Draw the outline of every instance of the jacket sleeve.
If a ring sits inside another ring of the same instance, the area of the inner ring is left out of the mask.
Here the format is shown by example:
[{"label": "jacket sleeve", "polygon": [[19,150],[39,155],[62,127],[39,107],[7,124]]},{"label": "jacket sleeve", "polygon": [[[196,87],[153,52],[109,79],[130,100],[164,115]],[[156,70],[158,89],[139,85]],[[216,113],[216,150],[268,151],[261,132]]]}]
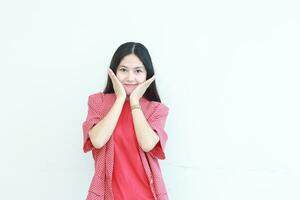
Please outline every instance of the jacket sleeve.
[{"label": "jacket sleeve", "polygon": [[100,121],[104,117],[103,108],[103,93],[100,93],[97,99],[94,98],[97,96],[93,95],[90,95],[88,98],[88,108],[86,120],[82,123],[83,135],[83,149],[84,153],[88,153],[87,152],[92,150],[95,149],[95,148],[91,142],[89,135],[89,130]]},{"label": "jacket sleeve", "polygon": [[165,130],[165,125],[169,110],[169,108],[163,104],[161,102],[154,110],[154,111],[151,115],[148,120],[149,124],[155,132],[159,137],[159,141],[156,145],[152,150],[148,152],[151,156],[162,160],[165,159],[165,147],[168,136]]}]

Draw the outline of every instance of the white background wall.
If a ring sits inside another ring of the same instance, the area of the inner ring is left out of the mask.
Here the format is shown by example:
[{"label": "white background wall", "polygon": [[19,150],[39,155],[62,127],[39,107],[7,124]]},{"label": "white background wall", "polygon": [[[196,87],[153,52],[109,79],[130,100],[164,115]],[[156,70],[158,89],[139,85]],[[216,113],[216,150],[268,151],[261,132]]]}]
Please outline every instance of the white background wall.
[{"label": "white background wall", "polygon": [[81,200],[85,198],[93,172],[92,153],[84,154],[82,150],[82,132],[81,125],[86,116],[88,95],[103,90],[106,82],[108,66],[113,53],[120,44],[129,41],[142,42],[150,51],[156,72],[158,88],[163,102],[171,108],[166,126],[169,137],[166,149],[167,159],[160,162],[171,200],[266,200],[300,199],[299,147],[300,137],[300,92],[300,59],[300,18],[298,1],[273,1],[269,0],[237,1],[82,1],[75,0],[29,1],[13,0],[0,2],[0,18],[1,26],[0,37],[1,141],[0,199],[53,200]]}]

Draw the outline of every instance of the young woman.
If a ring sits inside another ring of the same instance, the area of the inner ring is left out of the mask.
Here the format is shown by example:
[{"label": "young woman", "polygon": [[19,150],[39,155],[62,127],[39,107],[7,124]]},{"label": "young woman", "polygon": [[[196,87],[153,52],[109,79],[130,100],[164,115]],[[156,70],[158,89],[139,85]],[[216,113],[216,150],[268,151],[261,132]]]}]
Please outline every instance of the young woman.
[{"label": "young woman", "polygon": [[104,91],[89,95],[88,100],[88,113],[86,119],[82,124],[83,132],[83,151],[86,152],[92,151],[95,164],[94,163],[95,170],[86,199],[91,200],[166,200],[168,199],[167,191],[163,179],[158,159],[165,159],[165,146],[168,136],[164,129],[166,120],[169,110],[167,106],[162,103],[156,88],[154,70],[149,53],[145,46],[140,43],[128,42],[119,46],[112,58],[108,71],[107,84]]}]

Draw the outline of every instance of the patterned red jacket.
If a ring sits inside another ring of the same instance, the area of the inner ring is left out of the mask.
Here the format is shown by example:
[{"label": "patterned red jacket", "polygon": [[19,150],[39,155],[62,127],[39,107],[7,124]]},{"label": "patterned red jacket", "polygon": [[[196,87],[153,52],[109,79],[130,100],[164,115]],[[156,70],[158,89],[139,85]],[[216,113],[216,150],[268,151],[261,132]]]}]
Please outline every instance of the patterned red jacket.
[{"label": "patterned red jacket", "polygon": [[[114,145],[112,136],[102,148],[98,149],[93,146],[88,135],[89,130],[103,118],[104,118],[116,100],[116,95],[113,93],[106,93],[98,92],[100,93],[91,94],[88,98],[88,113],[86,119],[82,124],[83,132],[83,149],[84,153],[92,151],[94,162],[94,173],[89,188],[86,200],[113,200],[112,185],[112,178],[114,155]],[[149,152],[144,152],[140,147],[140,154],[145,171],[153,194],[156,200],[168,200],[168,196],[159,164],[158,159],[165,160],[165,147],[168,136],[164,129],[166,120],[169,110],[167,106],[162,103],[154,101],[150,101],[143,97],[139,101],[145,117],[152,128],[158,135],[160,140],[154,148]]]}]

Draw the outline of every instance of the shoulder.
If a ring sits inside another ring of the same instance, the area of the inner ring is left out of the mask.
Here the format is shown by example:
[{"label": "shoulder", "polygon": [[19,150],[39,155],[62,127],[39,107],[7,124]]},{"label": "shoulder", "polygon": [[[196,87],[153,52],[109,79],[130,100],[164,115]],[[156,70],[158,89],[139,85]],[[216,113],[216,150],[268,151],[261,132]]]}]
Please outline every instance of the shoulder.
[{"label": "shoulder", "polygon": [[102,100],[104,95],[104,93],[102,92],[96,92],[98,93],[93,93],[88,96],[89,100]]},{"label": "shoulder", "polygon": [[98,93],[94,93],[90,94],[88,98],[95,101],[100,101],[109,100],[115,98],[115,94],[114,93],[110,93],[96,92]]},{"label": "shoulder", "polygon": [[88,96],[88,102],[91,103],[95,104],[102,103],[103,101],[103,99],[104,93],[100,92],[96,92],[98,93],[93,93]]},{"label": "shoulder", "polygon": [[164,112],[168,113],[169,112],[169,108],[165,103],[154,101],[149,101],[151,107],[153,112]]},{"label": "shoulder", "polygon": [[115,100],[115,98],[116,98],[114,93],[110,93],[96,92],[98,93],[93,93],[88,96],[88,101],[93,103],[94,104],[100,106],[101,104],[102,108],[104,105],[105,107],[108,106],[112,105]]}]

